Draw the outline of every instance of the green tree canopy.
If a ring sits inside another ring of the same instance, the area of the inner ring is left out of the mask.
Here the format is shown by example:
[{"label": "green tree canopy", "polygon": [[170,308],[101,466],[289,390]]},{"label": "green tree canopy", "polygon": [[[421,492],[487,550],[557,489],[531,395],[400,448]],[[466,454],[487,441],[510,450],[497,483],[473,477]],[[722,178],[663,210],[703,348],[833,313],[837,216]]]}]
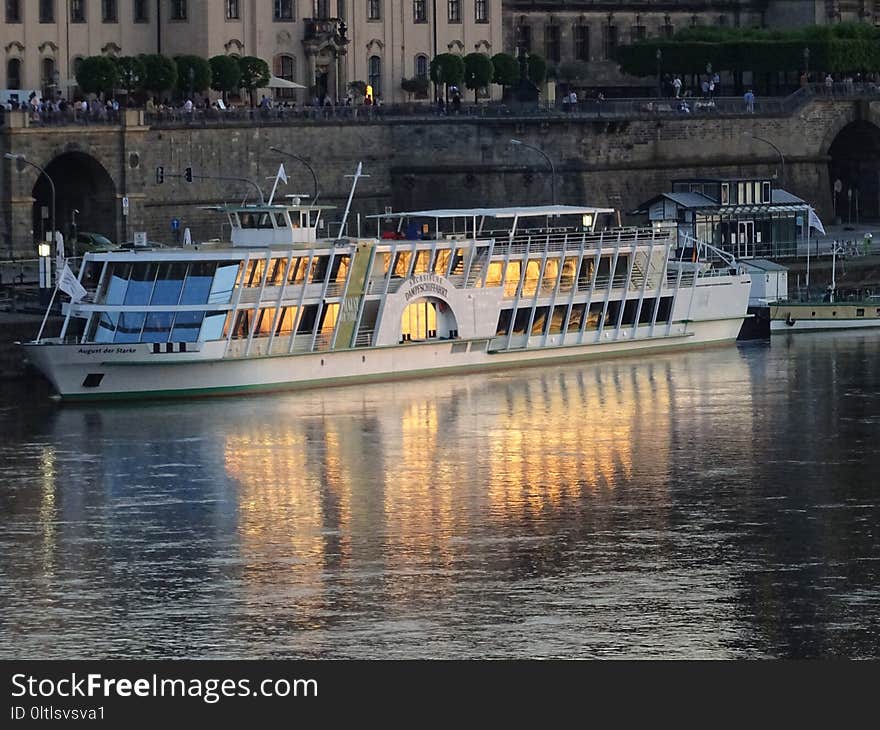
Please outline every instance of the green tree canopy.
[{"label": "green tree canopy", "polygon": [[493,68],[493,82],[505,86],[511,86],[517,83],[520,77],[520,71],[518,61],[512,56],[505,53],[497,53],[491,57]]},{"label": "green tree canopy", "polygon": [[211,88],[226,95],[226,94],[235,92],[240,88],[241,76],[241,70],[238,63],[235,58],[225,55],[218,55],[209,59],[209,63],[211,68]]},{"label": "green tree canopy", "polygon": [[104,94],[111,94],[119,83],[119,69],[115,60],[106,56],[91,56],[83,59],[76,73],[77,84],[85,93]]},{"label": "green tree canopy", "polygon": [[547,76],[547,64],[545,60],[542,56],[535,54],[529,54],[528,59],[528,79],[538,86],[543,83]]},{"label": "green tree canopy", "polygon": [[401,85],[402,90],[419,98],[423,98],[427,97],[429,85],[428,79],[423,77],[417,77],[410,78],[402,78]]},{"label": "green tree canopy", "polygon": [[464,80],[466,87],[474,91],[474,101],[477,102],[477,97],[479,89],[486,88],[492,81],[494,73],[494,67],[492,61],[488,55],[476,52],[468,54],[464,57],[463,61],[465,68]]},{"label": "green tree canopy", "polygon": [[142,88],[155,93],[161,93],[173,89],[177,80],[177,67],[174,61],[166,56],[158,54],[147,54],[139,57],[144,65],[145,74]]},{"label": "green tree canopy", "polygon": [[177,86],[180,91],[185,94],[192,92],[205,92],[210,88],[212,80],[211,64],[202,57],[191,55],[175,56],[174,60],[177,67]]},{"label": "green tree canopy", "polygon": [[254,98],[256,89],[263,88],[268,84],[270,77],[270,71],[266,62],[262,59],[251,56],[246,56],[238,59],[239,66],[241,73],[240,83],[242,88],[246,89],[249,93],[252,106],[255,102]]},{"label": "green tree canopy", "polygon": [[460,55],[449,53],[439,54],[431,61],[430,65],[429,74],[432,81],[436,84],[440,84],[445,85],[447,94],[449,86],[456,86],[462,83],[465,75],[465,65],[463,60]]},{"label": "green tree canopy", "polygon": [[135,57],[127,56],[116,59],[119,76],[119,87],[125,90],[129,95],[134,91],[140,91],[144,88],[145,74],[146,73],[144,64],[139,57]]},{"label": "green tree canopy", "polygon": [[[858,71],[880,71],[880,29],[861,23],[843,23],[831,26],[815,26],[786,30],[777,30],[699,26],[682,30],[671,39],[651,39],[618,48],[618,60],[624,72],[639,76],[651,76],[657,73],[657,52],[660,51],[662,68],[679,73],[704,74],[708,64],[717,71],[766,73],[803,70],[805,66],[835,73]],[[808,59],[803,53],[809,51]]]}]

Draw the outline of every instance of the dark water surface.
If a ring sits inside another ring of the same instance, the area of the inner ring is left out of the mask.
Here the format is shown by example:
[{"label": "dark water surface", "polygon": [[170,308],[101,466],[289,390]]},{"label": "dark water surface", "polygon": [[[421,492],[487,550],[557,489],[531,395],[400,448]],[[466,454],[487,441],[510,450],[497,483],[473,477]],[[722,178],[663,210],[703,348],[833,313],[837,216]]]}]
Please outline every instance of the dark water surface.
[{"label": "dark water surface", "polygon": [[760,345],[537,369],[259,397],[151,405],[59,407],[34,382],[5,384],[0,399],[0,658],[185,657],[216,658],[595,657],[880,657],[880,334],[803,334]]}]

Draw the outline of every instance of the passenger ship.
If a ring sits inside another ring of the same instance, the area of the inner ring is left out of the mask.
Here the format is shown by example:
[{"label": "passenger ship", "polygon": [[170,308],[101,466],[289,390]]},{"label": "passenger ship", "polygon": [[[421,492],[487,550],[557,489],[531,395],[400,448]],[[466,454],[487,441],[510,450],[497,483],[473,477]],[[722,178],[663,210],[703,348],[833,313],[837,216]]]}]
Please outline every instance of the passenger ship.
[{"label": "passenger ship", "polygon": [[732,261],[710,263],[711,247],[699,244],[688,257],[676,257],[677,237],[667,228],[601,228],[614,210],[585,206],[552,206],[410,211],[375,215],[376,237],[343,236],[319,238],[326,208],[296,199],[266,203],[216,206],[231,227],[231,242],[86,254],[79,271],[77,294],[63,306],[64,321],[59,338],[38,338],[24,345],[28,358],[50,381],[62,399],[81,399],[186,396],[325,385],[550,362],[735,340],[746,313],[751,279]]}]

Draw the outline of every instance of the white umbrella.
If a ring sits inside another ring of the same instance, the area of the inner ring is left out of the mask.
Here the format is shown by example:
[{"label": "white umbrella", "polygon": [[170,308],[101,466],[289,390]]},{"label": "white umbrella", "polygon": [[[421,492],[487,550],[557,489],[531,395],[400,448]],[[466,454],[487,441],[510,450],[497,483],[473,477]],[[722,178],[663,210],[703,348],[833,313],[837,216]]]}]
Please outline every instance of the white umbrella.
[{"label": "white umbrella", "polygon": [[306,87],[295,82],[291,81],[272,75],[264,88],[274,88],[278,89],[282,88],[293,89],[305,89]]}]

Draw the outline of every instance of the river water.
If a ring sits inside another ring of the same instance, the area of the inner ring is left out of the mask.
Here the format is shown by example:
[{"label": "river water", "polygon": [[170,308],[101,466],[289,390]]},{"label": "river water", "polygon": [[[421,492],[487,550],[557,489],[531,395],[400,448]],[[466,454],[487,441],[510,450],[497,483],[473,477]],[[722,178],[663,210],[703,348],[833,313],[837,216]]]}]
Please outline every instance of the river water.
[{"label": "river water", "polygon": [[58,406],[38,382],[5,384],[0,396],[0,658],[443,658],[612,657],[623,658],[880,657],[880,336],[871,332],[784,336],[763,344],[562,366],[265,396],[142,405]]}]

